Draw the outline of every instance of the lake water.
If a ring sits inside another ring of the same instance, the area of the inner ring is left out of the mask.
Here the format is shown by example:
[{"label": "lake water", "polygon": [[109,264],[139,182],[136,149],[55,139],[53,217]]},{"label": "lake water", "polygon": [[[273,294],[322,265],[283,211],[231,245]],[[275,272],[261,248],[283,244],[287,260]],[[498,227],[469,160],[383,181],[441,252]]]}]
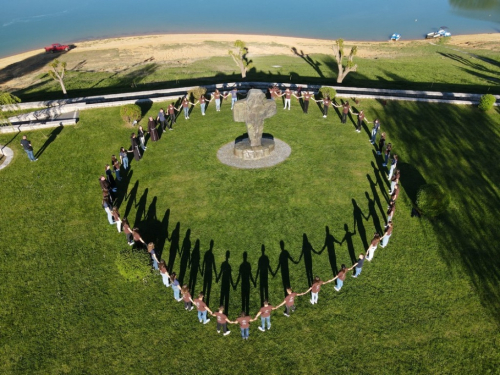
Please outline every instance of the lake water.
[{"label": "lake water", "polygon": [[52,43],[71,43],[83,40],[132,35],[163,33],[223,33],[262,34],[333,39],[342,38],[352,40],[387,40],[393,32],[401,33],[403,39],[417,39],[441,26],[447,26],[452,34],[459,34],[500,32],[500,0],[318,0],[314,1],[298,0],[273,1],[257,0],[244,1],[238,0],[193,0],[184,2],[165,0],[3,0],[0,17],[0,57],[39,48]]}]

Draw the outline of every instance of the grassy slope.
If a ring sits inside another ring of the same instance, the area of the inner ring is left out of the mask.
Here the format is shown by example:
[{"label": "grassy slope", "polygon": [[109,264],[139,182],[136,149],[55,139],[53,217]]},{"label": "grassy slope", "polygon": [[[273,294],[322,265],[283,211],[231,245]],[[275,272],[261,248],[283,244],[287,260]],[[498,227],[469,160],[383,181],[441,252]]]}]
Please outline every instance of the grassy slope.
[{"label": "grassy slope", "polygon": [[[343,83],[347,86],[462,92],[492,93],[499,94],[498,83],[500,78],[499,53],[495,51],[472,48],[455,48],[454,46],[413,43],[401,47],[388,42],[371,47],[374,57],[354,59],[359,66],[358,72],[349,74]],[[126,69],[118,73],[69,71],[65,82],[70,96],[93,95],[116,92],[135,91],[221,82],[232,82],[240,80],[239,72],[232,59],[228,56],[196,61],[190,64],[168,64],[147,63]],[[253,56],[254,67],[248,74],[248,80],[278,82],[329,84],[336,84],[337,66],[331,55],[311,55],[306,58],[285,56]],[[59,85],[46,75],[41,75],[39,80],[30,87],[14,93],[26,101],[61,97]],[[71,56],[73,63],[91,58],[84,53],[74,52]]]},{"label": "grassy slope", "polygon": [[[130,283],[119,275],[115,263],[118,251],[126,246],[125,239],[107,221],[100,205],[97,179],[110,155],[126,144],[131,130],[121,124],[118,109],[85,111],[77,127],[65,127],[36,163],[29,162],[15,139],[10,145],[18,151],[11,166],[2,172],[2,208],[0,281],[2,335],[0,339],[1,368],[4,373],[80,373],[125,372],[130,373],[166,371],[180,373],[208,372],[277,373],[298,370],[314,373],[331,372],[333,368],[358,373],[422,372],[427,373],[495,372],[500,362],[498,347],[498,321],[494,319],[498,292],[483,286],[498,286],[493,214],[498,211],[498,173],[487,174],[488,163],[480,163],[498,148],[498,114],[478,114],[474,108],[401,103],[381,104],[372,100],[360,103],[370,119],[377,115],[404,162],[403,189],[395,219],[395,233],[387,249],[378,249],[373,264],[367,264],[359,280],[349,278],[340,294],[327,285],[322,289],[318,306],[312,307],[304,296],[298,301],[298,311],[289,319],[276,312],[272,331],[262,334],[252,324],[250,341],[243,343],[235,326],[230,337],[217,337],[213,321],[207,326],[198,325],[194,312],[186,313],[156,276]],[[245,131],[242,124],[233,124],[227,102],[219,114],[210,109],[203,119],[196,108],[189,122],[179,117],[179,126],[157,143],[151,143],[142,162],[132,162],[133,173],[124,182],[132,196],[121,204],[121,212],[142,228],[145,239],[161,243],[166,234],[158,230],[168,222],[168,235],[180,221],[180,242],[190,227],[192,244],[200,238],[202,258],[212,238],[218,271],[228,249],[235,280],[245,250],[255,275],[261,244],[265,244],[273,269],[277,265],[280,239],[296,260],[301,254],[303,232],[317,251],[324,243],[326,225],[337,239],[344,237],[344,224],[353,232],[353,198],[366,216],[369,212],[365,192],[374,197],[369,180],[378,181],[367,133],[356,134],[351,124],[343,126],[333,114],[325,121],[315,107],[308,116],[302,115],[295,101],[291,113],[282,110],[266,123],[266,131],[290,144],[293,153],[285,163],[265,170],[241,171],[221,165],[215,156],[218,148]],[[413,194],[415,178],[437,181],[451,190],[453,211],[435,224],[410,218],[409,194]],[[351,250],[345,243],[335,248],[335,264],[351,264],[350,252],[361,253],[364,246],[358,226]],[[313,273],[328,279],[332,274],[327,249],[321,256],[313,255]],[[308,287],[303,261],[290,267],[291,285],[300,291]],[[280,274],[270,281],[270,300],[276,304],[283,298]],[[379,207],[385,208],[383,181],[373,188],[379,198],[375,205],[376,218],[384,223]],[[480,269],[462,267],[472,255],[491,268],[491,274],[479,274]],[[29,134],[36,150],[47,140],[48,130]],[[235,317],[241,302],[239,291],[231,291],[230,316]],[[362,224],[368,240],[376,226],[373,216]],[[251,289],[251,312],[258,311],[259,290]],[[213,284],[210,307],[218,306],[219,284]],[[461,244],[484,243],[472,249],[447,240],[453,234]],[[171,244],[166,241],[162,256],[167,259]],[[7,143],[11,137],[3,135],[0,142]],[[157,113],[157,104],[149,112]],[[201,275],[196,288],[201,289]]]}]

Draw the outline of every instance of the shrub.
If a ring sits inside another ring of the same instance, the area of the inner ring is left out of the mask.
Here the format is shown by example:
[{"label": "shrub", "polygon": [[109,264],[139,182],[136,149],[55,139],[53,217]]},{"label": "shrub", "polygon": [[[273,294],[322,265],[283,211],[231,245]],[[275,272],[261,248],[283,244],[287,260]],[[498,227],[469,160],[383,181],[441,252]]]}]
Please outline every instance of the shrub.
[{"label": "shrub", "polygon": [[196,87],[188,91],[188,97],[190,101],[194,103],[197,100],[208,91],[207,90],[205,87]]},{"label": "shrub", "polygon": [[421,186],[417,194],[416,204],[421,214],[430,217],[434,217],[446,211],[450,203],[450,198],[449,194],[442,189],[439,185],[435,184],[426,184]]},{"label": "shrub", "polygon": [[492,109],[496,101],[496,99],[494,95],[490,94],[486,94],[482,96],[479,103],[478,108],[484,111],[488,111],[488,110]]},{"label": "shrub", "polygon": [[149,263],[150,265],[150,258],[148,254],[144,251],[130,248],[126,248],[118,253],[115,263],[118,269],[118,271],[126,280],[131,281],[144,280],[148,278],[151,273]]},{"label": "shrub", "polygon": [[122,106],[120,110],[120,114],[124,121],[128,122],[129,124],[133,122],[134,121],[140,121],[142,112],[141,107],[135,104],[128,104],[126,105]]},{"label": "shrub", "polygon": [[334,88],[326,86],[322,86],[319,90],[320,94],[321,92],[321,97],[324,98],[328,96],[329,98],[333,100],[336,95],[336,91]]}]

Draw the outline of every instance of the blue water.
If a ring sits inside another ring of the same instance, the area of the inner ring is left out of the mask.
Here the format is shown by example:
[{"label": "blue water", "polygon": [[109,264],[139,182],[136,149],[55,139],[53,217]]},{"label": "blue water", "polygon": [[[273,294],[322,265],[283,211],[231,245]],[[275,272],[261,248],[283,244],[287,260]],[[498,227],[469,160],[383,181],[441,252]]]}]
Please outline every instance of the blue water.
[{"label": "blue water", "polygon": [[341,38],[352,40],[387,40],[393,32],[401,33],[403,39],[417,39],[441,26],[447,26],[452,34],[487,33],[500,31],[500,0],[318,0],[314,1],[298,0],[267,1],[263,0],[250,0],[244,2],[240,0],[200,0],[180,1],[158,0],[4,0],[1,7],[0,22],[0,57],[39,48],[52,43],[72,43],[83,40],[132,35],[163,33],[223,33],[264,34],[331,39]]}]

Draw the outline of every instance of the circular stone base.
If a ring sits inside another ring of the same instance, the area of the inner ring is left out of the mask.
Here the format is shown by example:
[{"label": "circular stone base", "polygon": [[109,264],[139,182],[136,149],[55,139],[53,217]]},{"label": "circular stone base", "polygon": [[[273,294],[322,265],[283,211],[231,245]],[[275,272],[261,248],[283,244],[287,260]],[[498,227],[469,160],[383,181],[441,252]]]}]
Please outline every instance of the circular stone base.
[{"label": "circular stone base", "polygon": [[271,155],[275,148],[275,144],[274,139],[270,138],[261,138],[261,146],[257,146],[251,147],[249,138],[246,138],[238,142],[235,142],[234,147],[234,154],[235,156],[245,160],[255,160],[265,158]]},{"label": "circular stone base", "polygon": [[291,149],[289,145],[282,141],[274,137],[274,151],[267,157],[255,160],[244,160],[234,155],[235,143],[234,141],[228,143],[220,148],[217,153],[217,156],[221,163],[234,167],[242,169],[254,169],[270,167],[280,163],[288,158],[291,153]]}]

